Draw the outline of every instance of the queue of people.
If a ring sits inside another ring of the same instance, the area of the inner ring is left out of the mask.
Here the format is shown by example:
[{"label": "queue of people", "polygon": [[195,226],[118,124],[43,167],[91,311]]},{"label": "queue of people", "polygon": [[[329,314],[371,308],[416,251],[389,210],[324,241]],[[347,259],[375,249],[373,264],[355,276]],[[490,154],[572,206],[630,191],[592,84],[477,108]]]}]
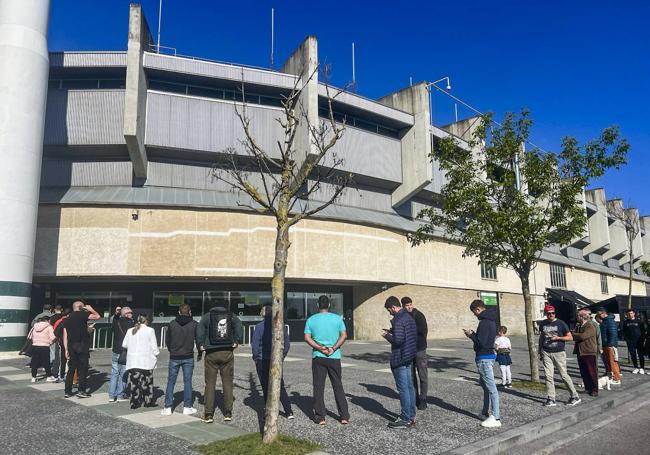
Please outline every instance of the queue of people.
[{"label": "queue of people", "polygon": [[[195,363],[205,357],[204,423],[214,422],[216,383],[220,375],[223,392],[223,421],[231,422],[234,397],[234,351],[243,341],[242,321],[223,304],[218,304],[195,322],[189,305],[181,304],[175,319],[170,322],[166,334],[166,342],[169,353],[168,373],[162,416],[173,415],[174,390],[179,373],[183,373],[183,415],[195,414],[192,380]],[[566,342],[572,342],[586,393],[593,397],[599,395],[598,358],[602,359],[608,377],[614,385],[620,384],[621,376],[618,364],[618,328],[613,316],[603,308],[597,309],[594,321],[588,308],[578,311],[576,325],[572,328],[558,318],[552,304],[544,307],[546,319],[540,324],[539,353],[545,375],[546,395],[544,406],[556,407],[555,373],[556,369],[570,394],[567,405],[574,406],[582,402],[567,369]],[[45,370],[47,382],[65,381],[65,398],[73,397],[73,385],[77,385],[77,398],[88,398],[87,376],[93,324],[101,316],[89,305],[77,300],[70,311],[46,305],[43,312],[34,318],[30,333],[32,382],[36,382],[39,367]],[[384,305],[391,317],[391,328],[383,330],[382,337],[391,345],[390,366],[399,396],[400,412],[396,420],[388,423],[390,429],[405,429],[415,426],[417,410],[426,410],[428,385],[428,358],[426,353],[428,329],[425,315],[414,307],[412,298],[390,296]],[[150,319],[144,313],[134,317],[131,307],[117,308],[112,320],[113,340],[108,402],[130,401],[132,408],[155,406],[153,373],[160,351]],[[324,294],[318,300],[318,312],[307,319],[304,330],[304,340],[312,349],[313,410],[315,424],[325,425],[328,412],[324,400],[325,386],[328,376],[332,386],[340,424],[347,425],[351,420],[342,378],[341,349],[348,336],[343,318],[330,312],[330,299]],[[464,329],[465,335],[472,341],[480,385],[483,390],[482,427],[497,428],[501,426],[499,394],[494,374],[494,362],[500,366],[502,388],[512,388],[512,345],[505,326],[497,326],[496,309],[477,299],[468,308],[479,321],[476,330]],[[265,403],[268,395],[272,342],[272,307],[266,304],[262,309],[263,320],[256,325],[251,340],[252,355]],[[634,366],[633,374],[644,374],[649,332],[634,310],[629,310],[619,327]],[[281,377],[280,399],[286,419],[294,419],[291,402]],[[289,335],[285,325],[283,360],[290,350]]]}]

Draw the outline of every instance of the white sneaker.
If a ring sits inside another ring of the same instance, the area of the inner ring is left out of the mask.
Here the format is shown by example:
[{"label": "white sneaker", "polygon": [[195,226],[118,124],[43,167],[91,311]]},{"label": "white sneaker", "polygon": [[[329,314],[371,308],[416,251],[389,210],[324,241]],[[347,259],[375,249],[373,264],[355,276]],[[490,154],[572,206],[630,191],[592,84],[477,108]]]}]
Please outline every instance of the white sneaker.
[{"label": "white sneaker", "polygon": [[635,368],[632,372],[632,374],[638,374],[640,370],[637,368]]},{"label": "white sneaker", "polygon": [[496,419],[494,416],[491,415],[479,425],[483,426],[481,427],[490,428],[497,428],[502,426],[501,421]]},{"label": "white sneaker", "polygon": [[31,379],[31,383],[35,383],[37,382],[37,378],[33,377]]},{"label": "white sneaker", "polygon": [[172,410],[173,409],[165,407],[161,412],[161,415],[166,416],[171,416],[172,414]]},{"label": "white sneaker", "polygon": [[643,374],[641,375],[645,374],[645,372],[643,368],[642,367],[639,371],[639,374]]},{"label": "white sneaker", "polygon": [[57,378],[53,376],[51,376],[46,378],[46,382],[57,382]]},{"label": "white sneaker", "polygon": [[198,412],[195,408],[191,407],[188,408],[184,407],[183,410],[183,414],[186,415],[190,415],[194,414]]}]

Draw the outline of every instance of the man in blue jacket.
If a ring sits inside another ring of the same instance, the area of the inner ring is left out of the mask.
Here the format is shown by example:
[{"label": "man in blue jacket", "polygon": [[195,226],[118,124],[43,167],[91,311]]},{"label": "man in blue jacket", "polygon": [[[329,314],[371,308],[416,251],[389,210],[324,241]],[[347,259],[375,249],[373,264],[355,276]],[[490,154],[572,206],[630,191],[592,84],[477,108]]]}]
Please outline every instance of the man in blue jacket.
[{"label": "man in blue jacket", "polygon": [[385,308],[393,317],[390,330],[384,329],[383,336],[391,345],[390,367],[393,373],[400,398],[400,404],[401,408],[400,417],[397,421],[388,423],[388,427],[393,429],[410,428],[415,424],[416,408],[416,402],[415,391],[412,374],[412,365],[417,353],[417,328],[414,320],[401,305],[398,297],[390,296],[385,303]]},{"label": "man in blue jacket", "polygon": [[[481,426],[489,428],[496,428],[501,426],[499,403],[499,397],[494,378],[493,365],[496,358],[494,347],[496,335],[496,309],[493,308],[487,309],[482,300],[476,299],[470,305],[470,310],[477,318],[479,322],[476,332],[467,329],[463,329],[465,335],[473,341],[473,347],[476,354],[476,363],[480,378],[480,383],[484,393],[484,398],[482,415],[488,418],[481,423]],[[488,415],[491,407],[492,414]]]},{"label": "man in blue jacket", "polygon": [[[272,346],[272,309],[271,305],[264,305],[262,312],[264,320],[255,326],[251,343],[252,355],[262,390],[265,403],[267,402],[270,365]],[[285,415],[289,420],[294,418],[289,397],[286,391],[283,378],[281,378],[280,400],[284,409]],[[288,331],[285,324],[284,331],[283,360],[289,352],[290,346],[290,340]]]},{"label": "man in blue jacket", "polygon": [[617,325],[613,315],[609,315],[606,309],[602,307],[597,309],[597,314],[602,321],[600,325],[603,351],[603,356],[605,363],[607,373],[613,376],[612,384],[620,385],[621,375],[617,360],[616,351],[618,344],[618,334]]}]

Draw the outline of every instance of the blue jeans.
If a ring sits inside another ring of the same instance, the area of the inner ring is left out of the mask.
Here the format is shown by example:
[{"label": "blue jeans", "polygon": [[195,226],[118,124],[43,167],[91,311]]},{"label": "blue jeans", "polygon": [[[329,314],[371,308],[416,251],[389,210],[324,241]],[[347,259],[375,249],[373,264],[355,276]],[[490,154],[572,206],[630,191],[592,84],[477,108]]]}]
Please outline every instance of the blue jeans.
[{"label": "blue jeans", "polygon": [[112,355],[111,374],[108,394],[110,399],[111,399],[123,396],[125,387],[125,365],[118,364],[119,354],[113,352]]},{"label": "blue jeans", "polygon": [[487,360],[477,359],[476,363],[480,377],[479,381],[484,393],[483,407],[482,414],[487,416],[490,409],[492,410],[492,414],[496,419],[500,419],[499,398],[494,376],[493,367],[494,360],[490,359]]},{"label": "blue jeans", "polygon": [[189,358],[187,359],[169,359],[168,378],[165,399],[165,408],[171,408],[173,404],[173,393],[179,371],[182,367],[183,372],[184,392],[184,408],[191,408],[193,400],[192,397],[192,380],[194,364],[194,358]]},{"label": "blue jeans", "polygon": [[407,421],[411,421],[415,419],[416,411],[416,401],[415,390],[412,375],[412,365],[410,362],[408,365],[392,368],[393,373],[397,389],[399,393],[401,410],[400,416],[401,420]]}]

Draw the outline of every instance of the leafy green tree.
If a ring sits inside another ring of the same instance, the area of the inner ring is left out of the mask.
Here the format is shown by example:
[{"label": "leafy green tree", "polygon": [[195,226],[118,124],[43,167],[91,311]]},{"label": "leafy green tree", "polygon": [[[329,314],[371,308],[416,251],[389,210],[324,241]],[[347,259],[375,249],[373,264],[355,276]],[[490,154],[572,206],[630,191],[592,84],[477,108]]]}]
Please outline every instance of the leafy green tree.
[{"label": "leafy green tree", "polygon": [[618,168],[625,163],[629,146],[625,139],[620,139],[618,127],[610,127],[604,130],[599,138],[580,146],[575,138],[564,137],[560,153],[549,153],[536,148],[526,151],[523,146],[527,141],[532,122],[524,109],[519,116],[509,112],[501,125],[494,123],[491,114],[484,115],[468,143],[461,143],[452,137],[443,138],[431,154],[431,158],[437,160],[446,177],[446,182],[433,207],[421,211],[418,216],[424,223],[409,239],[414,246],[438,237],[441,227],[450,238],[464,245],[464,256],[474,256],[487,266],[503,266],[513,269],[520,279],[525,309],[525,317],[532,381],[539,382],[538,358],[533,329],[534,308],[530,288],[530,274],[536,266],[543,250],[552,245],[568,245],[575,238],[585,236],[586,214],[582,202],[582,190],[594,179],[603,175],[608,168]]},{"label": "leafy green tree", "polygon": [[650,277],[650,262],[646,261],[643,261],[641,264],[641,269],[646,276]]}]

